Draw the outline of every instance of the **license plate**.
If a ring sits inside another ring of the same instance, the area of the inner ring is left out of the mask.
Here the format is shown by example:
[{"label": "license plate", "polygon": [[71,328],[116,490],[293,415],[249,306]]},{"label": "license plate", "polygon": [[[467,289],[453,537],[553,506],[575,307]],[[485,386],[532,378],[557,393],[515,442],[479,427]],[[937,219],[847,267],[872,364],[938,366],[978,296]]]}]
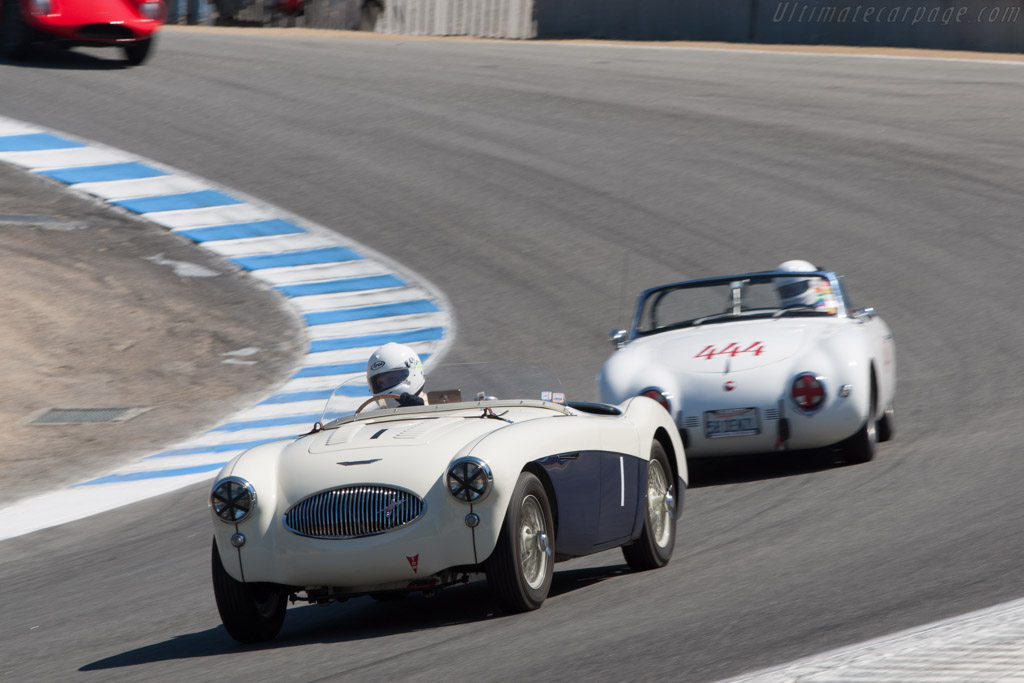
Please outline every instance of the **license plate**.
[{"label": "license plate", "polygon": [[760,434],[759,422],[756,408],[744,408],[742,409],[727,409],[704,412],[705,437],[710,439],[752,435]]}]

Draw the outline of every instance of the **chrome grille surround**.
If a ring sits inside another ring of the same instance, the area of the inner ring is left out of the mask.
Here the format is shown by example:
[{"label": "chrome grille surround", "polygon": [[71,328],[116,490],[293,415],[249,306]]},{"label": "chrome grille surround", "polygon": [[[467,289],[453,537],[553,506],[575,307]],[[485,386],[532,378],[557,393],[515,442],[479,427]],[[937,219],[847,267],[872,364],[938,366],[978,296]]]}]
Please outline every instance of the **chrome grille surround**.
[{"label": "chrome grille surround", "polygon": [[396,487],[370,484],[359,484],[334,488],[313,494],[292,505],[284,514],[283,521],[285,528],[298,535],[325,539],[351,539],[387,533],[409,525],[422,518],[426,509],[425,503],[413,493]]}]

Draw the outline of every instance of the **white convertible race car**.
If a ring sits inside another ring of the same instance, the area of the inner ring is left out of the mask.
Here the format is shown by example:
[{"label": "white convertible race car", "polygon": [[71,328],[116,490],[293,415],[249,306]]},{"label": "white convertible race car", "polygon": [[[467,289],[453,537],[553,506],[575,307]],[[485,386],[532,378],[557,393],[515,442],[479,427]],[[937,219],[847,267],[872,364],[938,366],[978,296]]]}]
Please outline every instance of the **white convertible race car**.
[{"label": "white convertible race car", "polygon": [[[675,524],[687,482],[686,461],[678,431],[656,401],[630,395],[619,406],[565,402],[556,378],[528,366],[443,366],[428,376],[428,405],[385,409],[369,394],[364,377],[338,388],[323,420],[302,438],[259,445],[233,459],[217,476],[209,498],[214,530],[212,570],[216,604],[229,635],[244,643],[274,638],[282,626],[288,599],[324,604],[366,594],[382,599],[464,583],[483,574],[500,607],[512,612],[537,609],[549,594],[554,562],[621,546],[628,565],[637,571],[667,565],[675,544]],[[350,402],[339,411],[338,400]]]},{"label": "white convertible race car", "polygon": [[893,336],[887,324],[870,308],[852,309],[842,281],[834,272],[817,270],[808,262],[787,262],[777,271],[726,276],[662,285],[641,293],[631,329],[611,333],[618,350],[605,363],[597,379],[601,400],[616,404],[636,395],[650,396],[668,410],[680,433],[689,458],[840,446],[848,462],[866,462],[873,458],[876,443],[892,438],[895,385],[895,354]]}]

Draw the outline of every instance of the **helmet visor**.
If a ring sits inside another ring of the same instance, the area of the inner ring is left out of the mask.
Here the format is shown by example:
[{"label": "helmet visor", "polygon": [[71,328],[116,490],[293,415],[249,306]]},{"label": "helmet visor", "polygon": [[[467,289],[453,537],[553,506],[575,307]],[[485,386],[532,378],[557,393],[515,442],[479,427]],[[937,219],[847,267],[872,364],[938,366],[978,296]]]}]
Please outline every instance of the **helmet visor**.
[{"label": "helmet visor", "polygon": [[809,280],[806,279],[779,286],[778,291],[780,298],[784,300],[790,299],[798,296],[806,292],[810,284]]},{"label": "helmet visor", "polygon": [[409,376],[409,370],[405,368],[398,369],[382,372],[369,378],[369,385],[372,393],[377,394],[384,393],[405,381]]}]

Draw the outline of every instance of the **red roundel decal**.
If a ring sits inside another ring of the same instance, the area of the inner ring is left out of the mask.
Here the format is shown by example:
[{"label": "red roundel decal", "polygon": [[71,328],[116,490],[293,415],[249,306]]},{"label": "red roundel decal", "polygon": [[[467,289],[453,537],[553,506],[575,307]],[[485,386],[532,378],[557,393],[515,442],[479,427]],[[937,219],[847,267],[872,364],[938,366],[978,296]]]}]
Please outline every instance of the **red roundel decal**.
[{"label": "red roundel decal", "polygon": [[727,391],[731,391],[735,389],[735,384],[734,382],[730,380],[731,381],[726,381],[723,386],[724,390]]}]

